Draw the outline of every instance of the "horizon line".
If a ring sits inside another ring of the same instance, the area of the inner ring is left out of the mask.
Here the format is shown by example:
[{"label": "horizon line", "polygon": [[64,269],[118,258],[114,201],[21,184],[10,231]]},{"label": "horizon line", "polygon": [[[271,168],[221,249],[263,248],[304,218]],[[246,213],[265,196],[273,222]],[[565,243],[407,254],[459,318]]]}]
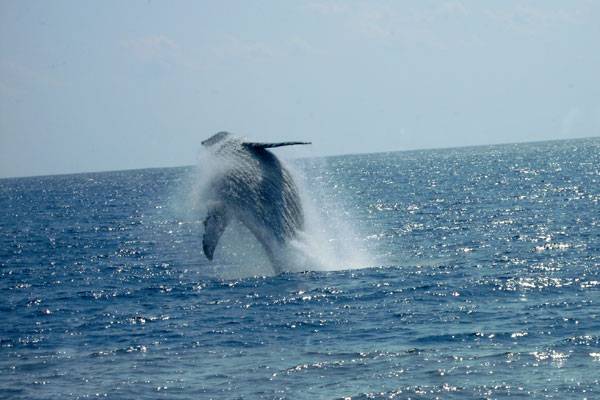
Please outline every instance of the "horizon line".
[{"label": "horizon line", "polygon": [[[600,136],[583,136],[585,137],[568,138],[550,139],[536,140],[532,141],[491,143],[489,144],[464,145],[441,147],[424,147],[412,149],[366,152],[356,152],[329,154],[314,156],[291,158],[294,160],[305,160],[323,158],[330,158],[348,156],[353,156],[377,154],[402,153],[407,152],[442,150],[462,149],[495,146],[520,145],[552,142],[571,141],[593,139],[600,139]],[[97,174],[158,169],[181,168],[193,167],[194,164],[177,165],[158,167],[140,167],[120,169],[96,170],[90,171],[68,172],[64,172],[45,174],[34,175],[12,176],[0,177],[0,180],[17,179],[36,178],[58,176],[64,176],[84,174]]]}]

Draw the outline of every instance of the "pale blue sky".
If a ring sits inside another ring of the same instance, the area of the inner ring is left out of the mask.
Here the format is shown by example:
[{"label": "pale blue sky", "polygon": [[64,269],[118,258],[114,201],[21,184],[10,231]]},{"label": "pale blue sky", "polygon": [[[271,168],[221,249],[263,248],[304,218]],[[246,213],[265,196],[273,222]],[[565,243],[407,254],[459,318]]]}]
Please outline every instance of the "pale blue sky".
[{"label": "pale blue sky", "polygon": [[600,136],[600,1],[380,1],[358,2],[336,1],[0,1],[0,177],[194,164],[200,141],[219,130],[228,130],[261,141],[312,140],[312,148],[287,154],[320,155],[427,148],[593,136]]}]

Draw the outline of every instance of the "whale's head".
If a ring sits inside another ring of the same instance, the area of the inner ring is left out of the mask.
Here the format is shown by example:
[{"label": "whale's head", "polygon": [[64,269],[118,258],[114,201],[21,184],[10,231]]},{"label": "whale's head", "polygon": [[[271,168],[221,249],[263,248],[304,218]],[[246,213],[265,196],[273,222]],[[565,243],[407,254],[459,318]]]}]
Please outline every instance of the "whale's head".
[{"label": "whale's head", "polygon": [[206,147],[210,147],[223,142],[232,136],[230,132],[222,131],[215,134],[209,138],[201,142],[202,145]]}]

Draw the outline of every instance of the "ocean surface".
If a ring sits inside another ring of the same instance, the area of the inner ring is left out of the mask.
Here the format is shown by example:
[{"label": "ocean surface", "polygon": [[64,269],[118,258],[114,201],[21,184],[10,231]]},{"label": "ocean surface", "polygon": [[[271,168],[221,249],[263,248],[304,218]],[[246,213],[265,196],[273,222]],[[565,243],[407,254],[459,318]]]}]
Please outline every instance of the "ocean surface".
[{"label": "ocean surface", "polygon": [[0,398],[33,399],[105,398],[116,399],[329,399],[600,398],[600,138],[580,140],[346,156],[292,161],[311,217],[310,251],[321,261],[275,276],[254,240],[241,226],[230,226],[211,263],[202,254],[202,200],[197,198],[198,167],[155,169],[0,180]]}]

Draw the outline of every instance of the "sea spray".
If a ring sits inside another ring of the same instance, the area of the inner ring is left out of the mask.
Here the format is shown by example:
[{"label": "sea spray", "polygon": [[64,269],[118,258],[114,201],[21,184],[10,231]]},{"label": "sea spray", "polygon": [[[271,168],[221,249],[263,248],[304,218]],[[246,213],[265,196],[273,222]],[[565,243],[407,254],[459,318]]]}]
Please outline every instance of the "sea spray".
[{"label": "sea spray", "polygon": [[292,245],[297,248],[313,262],[309,269],[318,270],[341,270],[374,266],[373,259],[365,245],[364,235],[359,224],[353,215],[346,199],[351,193],[337,185],[326,158],[313,158],[296,161],[291,169],[299,186],[305,214],[305,229],[301,234],[299,240],[293,241]]}]

